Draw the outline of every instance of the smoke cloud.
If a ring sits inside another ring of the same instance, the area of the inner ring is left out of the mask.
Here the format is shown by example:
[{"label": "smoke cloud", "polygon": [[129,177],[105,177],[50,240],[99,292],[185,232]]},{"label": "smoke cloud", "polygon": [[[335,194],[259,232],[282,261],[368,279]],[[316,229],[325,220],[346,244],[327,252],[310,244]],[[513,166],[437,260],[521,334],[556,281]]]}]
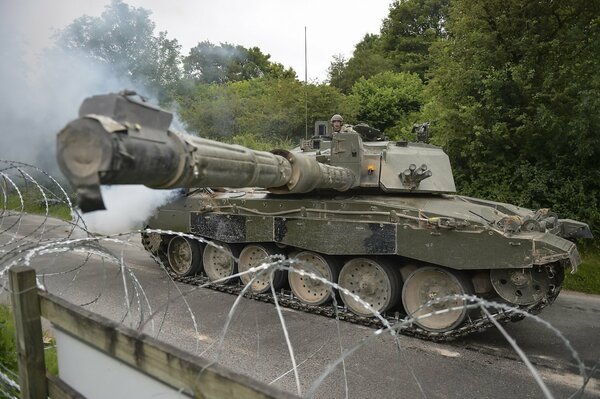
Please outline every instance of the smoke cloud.
[{"label": "smoke cloud", "polygon": [[123,185],[119,186],[102,186],[101,189],[104,202],[107,210],[91,212],[83,215],[83,219],[88,229],[93,232],[104,234],[110,234],[130,231],[144,228],[143,223],[160,206],[176,198],[179,194],[179,190],[154,190],[144,186],[132,185]]},{"label": "smoke cloud", "polygon": [[[0,105],[0,159],[23,162],[35,165],[64,182],[56,160],[56,133],[71,120],[77,117],[79,107],[83,99],[92,95],[131,89],[146,96],[148,91],[133,84],[127,76],[116,76],[109,66],[99,64],[82,54],[67,52],[55,47],[39,51],[34,43],[29,43],[24,30],[29,25],[23,20],[28,13],[26,9],[33,4],[15,2],[9,5],[1,4],[0,19]],[[142,186],[102,188],[108,210],[84,216],[92,231],[111,233],[139,228],[143,220],[150,216],[156,207],[166,202],[174,193],[170,191],[152,190]]]},{"label": "smoke cloud", "polygon": [[28,61],[27,47],[18,41],[10,40],[12,33],[7,31],[7,27],[3,25],[0,29],[0,85],[3,89],[0,94],[0,159],[7,159],[34,164],[55,175],[59,174],[55,157],[55,134],[69,121],[77,117],[78,108],[84,98],[94,94],[119,91],[128,88],[136,89],[127,78],[112,75],[106,67],[95,63],[76,53],[66,52],[56,48],[45,50]]}]

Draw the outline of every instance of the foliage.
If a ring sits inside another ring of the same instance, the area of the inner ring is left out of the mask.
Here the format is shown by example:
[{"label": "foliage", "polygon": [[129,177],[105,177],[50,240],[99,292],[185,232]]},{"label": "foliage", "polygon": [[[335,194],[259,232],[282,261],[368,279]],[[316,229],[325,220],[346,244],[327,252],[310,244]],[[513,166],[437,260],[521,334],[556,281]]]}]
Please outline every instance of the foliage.
[{"label": "foliage", "polygon": [[305,112],[305,105],[308,104],[308,133],[312,135],[312,125],[315,120],[328,120],[331,115],[339,110],[342,99],[341,94],[335,89],[326,85],[305,85],[297,80],[289,78],[259,78],[223,84],[207,84],[197,83],[178,98],[181,116],[188,129],[206,137],[228,137],[240,134],[245,134],[270,140],[277,139],[297,139],[306,135]]},{"label": "foliage", "polygon": [[415,74],[405,73],[383,72],[368,79],[362,78],[355,83],[352,89],[352,96],[357,105],[357,121],[366,123],[387,133],[399,133],[403,128],[413,123],[410,119],[419,111],[423,103],[423,84],[420,78]]},{"label": "foliage", "polygon": [[85,15],[76,19],[69,25],[57,34],[56,41],[59,47],[71,51],[78,51],[94,61],[109,67],[115,76],[129,77],[134,83],[138,83],[158,96],[159,100],[166,101],[170,98],[169,94],[180,79],[180,46],[176,39],[167,39],[167,32],[159,32],[158,37],[154,35],[155,24],[150,18],[151,11],[141,8],[134,8],[119,0],[112,0],[100,17],[92,17]]},{"label": "foliage", "polygon": [[388,16],[383,22],[380,34],[367,34],[356,46],[351,58],[347,60],[339,55],[334,57],[328,71],[328,80],[331,85],[339,89],[344,93],[349,93],[353,85],[361,78],[367,79],[379,73],[387,71],[417,73],[423,80],[427,78],[429,69],[432,63],[429,51],[431,45],[446,36],[445,23],[447,17],[449,0],[405,0],[392,3]]},{"label": "foliage", "polygon": [[[18,384],[19,383],[17,350],[16,343],[16,333],[13,316],[10,307],[0,304],[0,366],[0,372],[7,374]],[[44,332],[45,353],[44,351],[46,368],[51,375],[58,375],[58,362],[54,337],[50,337],[47,332]],[[17,392],[14,392],[14,388],[10,387],[2,381],[0,386],[5,392],[9,392],[15,396],[19,396]]]},{"label": "foliage", "polygon": [[239,145],[256,150],[263,151],[270,151],[274,149],[288,149],[293,147],[298,144],[289,139],[269,140],[263,137],[259,136],[249,133],[244,133],[233,136],[227,141],[231,143]]},{"label": "foliage", "polygon": [[0,305],[0,363],[5,367],[17,373],[18,371],[18,363],[16,349],[15,337],[16,335],[12,313],[8,307],[4,305]]},{"label": "foliage", "polygon": [[400,1],[396,0],[390,7],[389,16],[384,20],[381,32],[381,48],[388,58],[392,60],[395,72],[411,72],[416,73],[424,80],[431,65],[429,49],[433,43],[446,36],[445,22],[447,19],[449,0],[410,0]]},{"label": "foliage", "polygon": [[335,57],[328,70],[328,81],[332,86],[337,88],[344,93],[349,93],[355,82],[362,78],[368,78],[381,72],[392,70],[392,63],[385,55],[381,46],[379,35],[367,34],[355,47],[352,57],[347,61],[342,57],[339,56]]},{"label": "foliage", "polygon": [[55,376],[59,376],[58,360],[56,344],[56,340],[52,337],[48,331],[43,332],[44,347],[44,351],[45,363],[47,372]]},{"label": "foliage", "polygon": [[270,54],[264,54],[258,47],[246,48],[242,46],[223,43],[217,46],[208,41],[203,41],[191,49],[189,55],[182,60],[186,77],[201,83],[222,83],[246,80],[263,77],[288,78],[294,78],[296,75],[292,68],[285,69],[282,64],[270,62]]},{"label": "foliage", "polygon": [[459,188],[466,194],[508,201],[531,207],[552,207],[564,217],[572,217],[590,222],[597,235],[600,231],[600,172],[597,161],[600,156],[600,137],[597,133],[600,128],[600,77],[598,70],[600,55],[600,19],[597,5],[585,1],[551,2],[453,0],[447,25],[450,40],[436,42],[433,52],[436,63],[428,89],[431,99],[423,113],[436,121],[432,131],[437,142],[445,147],[452,159]]},{"label": "foliage", "polygon": [[342,78],[347,76],[343,76],[347,66],[347,60],[343,54],[334,55],[329,67],[328,68],[328,78],[327,80],[331,86],[335,87],[344,92],[348,92],[351,87],[351,83],[349,83],[345,79],[342,85]]}]

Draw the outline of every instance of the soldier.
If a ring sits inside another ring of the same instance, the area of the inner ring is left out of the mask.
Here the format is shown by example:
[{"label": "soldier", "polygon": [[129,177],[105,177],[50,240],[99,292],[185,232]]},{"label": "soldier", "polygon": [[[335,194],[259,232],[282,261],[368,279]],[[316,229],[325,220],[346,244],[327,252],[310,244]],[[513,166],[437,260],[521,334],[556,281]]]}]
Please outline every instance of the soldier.
[{"label": "soldier", "polygon": [[333,133],[337,133],[341,132],[343,123],[343,119],[341,115],[337,114],[333,115],[330,121],[331,124],[333,129]]}]

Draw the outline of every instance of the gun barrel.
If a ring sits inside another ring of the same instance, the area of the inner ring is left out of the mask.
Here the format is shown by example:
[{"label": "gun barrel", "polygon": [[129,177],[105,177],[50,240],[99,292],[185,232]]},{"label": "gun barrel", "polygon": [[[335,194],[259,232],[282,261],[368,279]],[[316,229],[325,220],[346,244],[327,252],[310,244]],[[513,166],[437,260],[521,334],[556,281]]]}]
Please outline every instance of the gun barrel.
[{"label": "gun barrel", "polygon": [[359,184],[356,178],[349,169],[322,164],[313,158],[280,150],[273,153],[253,150],[243,147],[176,133],[165,129],[168,112],[132,101],[126,97],[113,95],[91,97],[83,102],[80,112],[80,118],[71,122],[58,134],[57,153],[59,166],[78,193],[80,207],[85,212],[104,208],[99,186],[103,184],[142,184],[154,188],[203,187],[264,187],[275,193],[302,193],[322,188],[344,191]]}]

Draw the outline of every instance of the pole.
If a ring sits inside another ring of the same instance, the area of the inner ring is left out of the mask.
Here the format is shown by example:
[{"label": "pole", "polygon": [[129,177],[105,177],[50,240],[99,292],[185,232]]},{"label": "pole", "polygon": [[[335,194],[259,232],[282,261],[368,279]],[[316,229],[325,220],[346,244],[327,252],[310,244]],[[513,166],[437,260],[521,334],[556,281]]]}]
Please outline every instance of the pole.
[{"label": "pole", "polygon": [[15,324],[21,395],[22,399],[44,399],[48,398],[48,392],[40,313],[40,306],[38,295],[35,270],[29,267],[18,266],[9,269],[9,281],[11,290],[13,313]]},{"label": "pole", "polygon": [[307,141],[308,137],[308,97],[307,76],[307,29],[305,25],[304,30],[304,36],[305,52],[304,56],[305,60],[305,138]]}]

